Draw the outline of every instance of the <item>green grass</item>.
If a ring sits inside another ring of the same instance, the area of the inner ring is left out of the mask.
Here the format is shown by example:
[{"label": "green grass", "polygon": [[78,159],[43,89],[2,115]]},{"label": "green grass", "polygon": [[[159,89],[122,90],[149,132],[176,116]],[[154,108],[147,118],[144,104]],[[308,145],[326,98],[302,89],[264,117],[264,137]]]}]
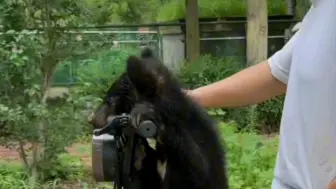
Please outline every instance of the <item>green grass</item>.
[{"label": "green grass", "polygon": [[258,135],[254,133],[248,132],[237,133],[234,125],[221,124],[220,126],[221,132],[227,148],[227,153],[229,174],[229,178],[230,184],[232,189],[249,189],[266,188],[270,188],[273,177],[273,170],[277,152],[278,146],[278,137],[270,138]]},{"label": "green grass", "polygon": [[[236,133],[236,125],[221,123],[219,126],[222,138],[227,150],[227,164],[229,172],[230,189],[251,189],[270,188],[273,177],[273,171],[278,145],[278,138],[262,136],[251,132],[246,132]],[[59,169],[63,169],[69,175],[73,174],[74,180],[67,181],[57,180],[42,184],[39,188],[61,188],[59,189],[73,188],[77,189],[88,188],[96,189],[101,188],[107,188],[106,184],[95,184],[90,178],[90,170],[82,169],[78,158],[67,154],[61,156],[62,160]],[[27,185],[27,178],[23,171],[22,167],[16,162],[10,162],[0,161],[0,189],[23,188]],[[75,145],[75,151],[85,155],[85,154],[89,155],[91,151],[91,144]],[[83,173],[79,173],[81,170],[86,172]],[[71,169],[73,173],[70,173]]]},{"label": "green grass", "polygon": [[[200,18],[206,18],[229,17],[233,17],[244,16],[246,15],[247,5],[246,0],[214,0],[210,1],[206,0],[199,0]],[[179,0],[173,0],[168,3],[160,7],[158,14],[157,21],[163,22],[166,21],[172,21],[184,18],[185,16],[185,1]],[[281,15],[286,14],[287,5],[286,1],[274,0],[268,0],[268,9],[269,15]]]}]

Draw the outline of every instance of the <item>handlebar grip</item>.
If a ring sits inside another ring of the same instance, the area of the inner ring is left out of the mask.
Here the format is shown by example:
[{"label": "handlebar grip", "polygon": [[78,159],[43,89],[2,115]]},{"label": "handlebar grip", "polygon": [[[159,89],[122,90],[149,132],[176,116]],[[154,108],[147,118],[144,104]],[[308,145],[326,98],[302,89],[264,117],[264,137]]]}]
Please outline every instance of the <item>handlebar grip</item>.
[{"label": "handlebar grip", "polygon": [[115,134],[115,133],[111,131],[111,129],[107,127],[106,127],[99,129],[95,129],[93,133],[95,136],[99,136],[105,134]]},{"label": "handlebar grip", "polygon": [[122,115],[114,117],[113,120],[104,127],[100,129],[95,129],[94,131],[94,135],[98,136],[104,134],[109,133],[107,134],[112,134],[112,135],[116,134],[116,130],[119,129],[127,127],[129,124],[130,117],[128,115],[124,114],[122,114]]},{"label": "handlebar grip", "polygon": [[[120,129],[128,127],[130,124],[130,120],[129,116],[128,116],[122,115],[124,116],[119,116],[114,118],[111,122],[104,127],[100,129],[95,129],[93,134],[96,136],[103,135],[101,134],[106,134],[115,135],[117,129]],[[145,138],[151,138],[155,136],[157,131],[157,127],[153,121],[147,120],[143,120],[135,129],[135,133]]]},{"label": "handlebar grip", "polygon": [[154,124],[155,123],[149,120],[146,120],[141,122],[136,130],[136,133],[141,136],[145,138],[149,138],[154,137],[156,133],[157,128],[158,127]]}]

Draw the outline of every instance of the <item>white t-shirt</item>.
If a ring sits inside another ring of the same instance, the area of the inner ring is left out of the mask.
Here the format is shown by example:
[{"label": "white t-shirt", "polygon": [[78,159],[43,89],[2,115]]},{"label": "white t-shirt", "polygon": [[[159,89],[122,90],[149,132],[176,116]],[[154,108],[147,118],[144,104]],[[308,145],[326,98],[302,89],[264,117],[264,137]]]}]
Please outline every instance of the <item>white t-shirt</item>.
[{"label": "white t-shirt", "polygon": [[288,85],[287,89],[280,131],[280,143],[272,189],[325,189],[332,179],[336,178],[336,0],[316,0],[302,22],[300,29],[286,45],[269,59],[272,74],[279,80]]}]

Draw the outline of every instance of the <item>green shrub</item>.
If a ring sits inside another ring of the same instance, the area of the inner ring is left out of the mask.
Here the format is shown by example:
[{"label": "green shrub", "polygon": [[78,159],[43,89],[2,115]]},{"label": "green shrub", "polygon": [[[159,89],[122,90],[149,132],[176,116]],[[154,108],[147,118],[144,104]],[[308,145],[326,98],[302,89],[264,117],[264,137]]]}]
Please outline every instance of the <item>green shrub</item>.
[{"label": "green shrub", "polygon": [[133,55],[138,54],[139,49],[115,48],[111,48],[110,50],[100,53],[90,59],[83,60],[79,65],[76,65],[76,70],[75,74],[78,81],[80,85],[79,87],[83,93],[83,95],[93,95],[99,97],[101,97],[119,75],[125,70],[125,66],[126,60],[129,55]]},{"label": "green shrub", "polygon": [[257,117],[259,122],[258,129],[262,133],[269,133],[278,132],[280,123],[281,121],[282,112],[284,101],[284,96],[279,96],[265,102],[261,103],[256,107],[257,113]]},{"label": "green shrub", "polygon": [[[278,146],[278,138],[276,137],[271,138],[262,136],[252,132],[237,132],[236,124],[220,123],[218,126],[222,140],[225,144],[227,160],[227,166],[229,174],[230,188],[235,189],[248,189],[270,188],[273,177],[273,172]],[[61,154],[59,157],[59,162],[56,167],[48,168],[52,169],[53,173],[52,178],[55,180],[51,180],[46,183],[41,182],[39,188],[43,189],[46,188],[69,188],[67,187],[55,187],[55,185],[60,186],[70,182],[73,189],[75,184],[80,184],[85,188],[83,185],[89,186],[85,181],[88,175],[81,160],[77,157],[72,156],[68,154]],[[0,188],[2,189],[27,188],[27,175],[22,167],[22,165],[14,162],[8,162],[0,161]],[[87,148],[88,150],[90,148],[88,143]],[[90,188],[100,188],[98,187],[87,187]]]},{"label": "green shrub", "polygon": [[222,124],[220,128],[221,128],[222,139],[225,140],[227,151],[229,178],[230,188],[235,189],[243,189],[250,188],[248,189],[270,188],[273,177],[273,173],[276,157],[278,146],[278,138],[265,138],[252,132],[246,132],[236,133],[237,131],[235,125]]},{"label": "green shrub", "polygon": [[[200,18],[207,18],[226,17],[245,16],[247,8],[247,2],[240,0],[215,0],[211,1],[203,0],[199,0]],[[185,18],[185,2],[180,0],[172,0],[159,8],[157,20],[160,21],[171,21]],[[268,0],[268,9],[269,15],[279,15],[286,14],[287,6],[286,1],[272,0]]]},{"label": "green shrub", "polygon": [[[219,59],[209,55],[205,55],[200,57],[200,59],[195,62],[190,63],[186,62],[182,68],[179,74],[182,83],[184,88],[195,88],[199,87],[218,81],[231,75],[239,71],[242,67],[241,63],[232,59],[228,58],[224,59],[224,58]],[[225,109],[212,109],[208,112],[213,116],[223,120],[227,115]]]},{"label": "green shrub", "polygon": [[26,183],[27,181],[28,176],[25,172],[21,165],[22,164],[17,163],[4,161],[0,161],[0,188],[3,189],[23,188],[24,188],[28,185]]},{"label": "green shrub", "polygon": [[[90,59],[86,59],[81,61],[74,65],[74,74],[76,78],[77,85],[71,88],[72,99],[82,106],[83,113],[87,116],[94,110],[101,101],[109,87],[115,80],[125,69],[126,58],[127,59],[129,55],[135,55],[139,53],[139,49],[129,48],[112,48],[109,50],[94,54]],[[92,127],[84,123],[79,123],[87,125],[85,133],[81,138],[85,139],[92,136]]]},{"label": "green shrub", "polygon": [[83,178],[83,177],[86,173],[85,172],[85,166],[81,159],[78,157],[73,156],[67,153],[63,153],[58,156],[58,158],[51,164],[49,161],[44,167],[42,163],[42,170],[49,170],[47,171],[43,171],[47,174],[43,175],[46,181],[49,180],[53,180],[57,179],[64,180],[77,180]]},{"label": "green shrub", "polygon": [[[211,110],[210,112],[221,119],[226,121],[233,120],[237,123],[239,128],[246,130],[255,129],[258,131],[265,133],[275,132],[279,130],[278,129],[280,123],[283,104],[283,97],[278,97],[257,105],[254,112],[251,112],[250,107],[244,107],[225,109],[221,109],[220,113],[215,113],[219,110]],[[209,84],[223,79],[239,71],[244,68],[244,63],[228,58],[220,58],[220,59],[207,55],[201,57],[195,62],[185,63],[181,70],[179,77],[185,88],[195,88]],[[256,123],[252,126],[251,123]],[[225,113],[224,115],[223,110]]]},{"label": "green shrub", "polygon": [[182,68],[179,75],[183,85],[187,88],[194,88],[209,84],[227,77],[235,73],[244,67],[240,62],[239,62],[229,58],[216,58],[210,55],[204,55],[199,58],[196,62],[186,62]]},{"label": "green shrub", "polygon": [[[53,167],[59,154],[65,151],[65,148],[75,142],[79,135],[83,134],[83,125],[77,123],[82,119],[76,106],[77,102],[66,98],[62,99],[62,103],[47,103],[46,97],[52,95],[48,87],[47,76],[40,70],[48,70],[51,72],[54,65],[53,59],[36,58],[37,54],[44,54],[44,52],[40,51],[43,47],[38,42],[40,42],[39,36],[29,35],[23,35],[24,32],[14,37],[15,41],[1,41],[0,56],[2,63],[0,67],[1,71],[1,77],[4,78],[0,83],[1,87],[0,120],[1,124],[0,133],[0,145],[19,150],[21,162],[24,164],[25,173],[29,174],[30,187],[34,186],[38,179],[49,179],[45,175],[49,174]],[[24,148],[24,146],[31,144],[31,148]],[[33,154],[28,159],[26,158],[29,154]],[[22,187],[13,187],[17,189]],[[47,59],[50,61],[48,65]]]},{"label": "green shrub", "polygon": [[[54,163],[52,167],[50,167],[50,161],[46,166],[41,169],[45,169],[47,174],[43,175],[45,179],[47,179],[49,183],[52,181],[56,182],[57,180],[61,180],[62,182],[67,181],[75,181],[79,180],[84,179],[87,174],[84,164],[79,157],[72,156],[66,153],[64,153],[59,155],[57,162]],[[20,163],[12,161],[0,161],[0,189],[21,189],[29,188],[28,174]],[[44,181],[40,180],[38,185],[45,185]],[[43,188],[42,186],[36,188]]]},{"label": "green shrub", "polygon": [[[185,63],[181,70],[180,74],[180,78],[185,88],[195,88],[203,86],[223,79],[237,72],[243,68],[243,65],[239,62],[229,58],[221,58],[219,59],[209,55],[205,55],[200,57],[200,59],[195,62]],[[233,110],[219,109],[212,109],[208,112],[212,115],[222,120],[228,117],[235,119],[232,114]],[[241,125],[245,125],[245,123],[238,123]],[[239,111],[239,116],[241,116],[241,111]]]},{"label": "green shrub", "polygon": [[65,61],[65,62],[57,66],[57,69],[56,69],[53,82],[58,85],[64,85],[73,84],[71,83],[75,82],[73,76],[73,72],[72,74],[73,69],[70,67],[73,66],[70,61]]}]

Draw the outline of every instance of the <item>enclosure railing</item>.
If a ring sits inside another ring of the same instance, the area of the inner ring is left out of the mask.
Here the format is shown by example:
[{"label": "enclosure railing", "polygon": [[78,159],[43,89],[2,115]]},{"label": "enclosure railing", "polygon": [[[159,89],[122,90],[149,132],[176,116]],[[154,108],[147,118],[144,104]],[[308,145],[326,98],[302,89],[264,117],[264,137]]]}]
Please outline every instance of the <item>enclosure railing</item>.
[{"label": "enclosure railing", "polygon": [[[65,69],[64,65],[58,69],[55,75],[56,79],[54,84],[59,85],[67,85],[76,83],[76,69],[78,65],[74,66],[74,64],[80,64],[80,66],[84,66],[88,60],[94,58],[98,53],[109,49],[136,48],[143,46],[150,46],[157,50],[157,55],[163,60],[163,55],[163,35],[161,32],[161,27],[180,27],[181,29],[180,35],[184,35],[185,29],[185,22],[179,22],[160,23],[138,24],[110,25],[96,26],[92,26],[70,27],[65,33],[76,36],[80,36],[80,40],[74,40],[70,42],[76,45],[81,43],[82,45],[80,52],[75,52],[68,60],[69,65]],[[202,36],[202,33],[199,41],[204,42],[208,41],[210,46],[213,46],[211,41],[218,41],[218,44],[229,43],[223,41],[242,41],[238,43],[244,44],[246,39],[245,32],[240,35],[234,36],[223,35],[219,36]],[[237,21],[199,21],[200,27],[222,24],[236,24],[247,25],[247,20],[239,20]],[[270,35],[267,37],[272,40],[284,40],[289,36],[285,36],[285,30],[282,34]],[[268,24],[277,23],[286,23],[293,24],[298,22],[298,20],[291,20],[285,19],[283,20],[269,20]],[[31,35],[44,33],[38,29],[26,31],[23,34]],[[106,58],[107,63],[112,59],[116,58],[117,54],[114,54]],[[93,51],[88,49],[88,45],[85,43],[95,44]],[[221,52],[222,56],[226,56],[226,52]],[[10,35],[15,35],[16,33],[12,31]],[[235,45],[225,45],[230,46],[235,49]],[[216,52],[210,53],[217,56]],[[2,32],[0,36],[6,34]],[[211,51],[211,47],[206,50]],[[282,48],[278,46],[275,48]],[[225,51],[228,48],[224,48]],[[73,59],[69,62],[69,59]]]}]

